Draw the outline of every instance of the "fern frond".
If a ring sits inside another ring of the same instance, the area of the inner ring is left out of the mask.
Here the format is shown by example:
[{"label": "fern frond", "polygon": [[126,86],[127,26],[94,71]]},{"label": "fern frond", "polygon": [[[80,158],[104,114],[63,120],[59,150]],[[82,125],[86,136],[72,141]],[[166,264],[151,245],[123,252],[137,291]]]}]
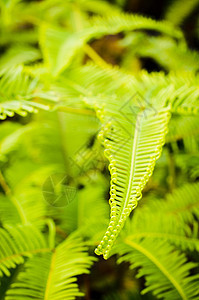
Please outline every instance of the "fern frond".
[{"label": "fern frond", "polygon": [[198,225],[195,221],[191,227],[188,224],[181,220],[176,221],[176,217],[170,214],[166,214],[164,211],[158,210],[157,211],[147,210],[147,204],[145,204],[146,209],[137,208],[134,214],[132,219],[128,222],[121,234],[124,240],[126,238],[137,242],[141,242],[144,239],[160,242],[165,242],[165,244],[170,244],[182,250],[199,251],[199,240],[198,238],[199,234],[198,229]]},{"label": "fern frond", "polygon": [[[46,214],[46,206],[41,193],[41,189],[31,188],[29,187],[28,191],[22,190],[14,193],[13,195],[5,196],[0,195],[0,220],[3,225],[10,224],[8,225],[24,224],[31,223],[38,227],[43,226]],[[37,199],[37,201],[34,200]]]},{"label": "fern frond", "polygon": [[122,66],[123,66],[130,71],[134,71],[130,69],[131,63],[133,59],[141,58],[151,58],[165,69],[169,71],[173,70],[174,71],[180,72],[180,70],[185,71],[197,71],[199,67],[199,54],[195,51],[191,51],[184,45],[180,45],[174,40],[167,36],[148,36],[147,34],[134,32],[127,35],[121,42],[121,46],[125,47],[126,51],[126,55],[124,56]]},{"label": "fern frond", "polygon": [[172,112],[176,112],[177,114],[184,115],[191,115],[198,114],[199,112],[199,100],[198,102],[199,96],[199,91],[197,87],[198,86],[192,86],[185,84],[184,85],[178,86],[176,88],[171,97],[172,108]]},{"label": "fern frond", "polygon": [[[162,143],[162,139],[165,135],[168,122],[168,111],[160,109],[170,102],[174,111],[178,110],[190,101],[192,104],[191,108],[195,109],[195,104],[198,97],[198,89],[187,84],[192,77],[184,78],[178,78],[171,74],[167,77],[163,74],[153,74],[149,76],[145,71],[138,78],[124,73],[116,69],[104,70],[91,66],[87,66],[80,71],[85,75],[78,76],[76,70],[72,75],[71,80],[75,77],[79,78],[79,86],[74,85],[70,87],[77,93],[87,95],[84,98],[85,102],[91,107],[96,105],[96,109],[99,113],[103,126],[104,131],[101,137],[110,161],[110,169],[112,177],[111,186],[111,198],[110,203],[112,207],[111,220],[110,226],[105,237],[96,252],[98,254],[103,254],[108,258],[109,251],[125,220],[128,215],[137,202],[136,198],[130,201],[131,192],[140,197],[140,184],[142,189],[146,182],[145,179],[151,174],[154,164],[146,159],[156,154],[156,147],[161,148]],[[138,170],[140,177],[135,173],[135,177],[133,180],[133,165],[137,163],[137,159],[141,161],[141,170]],[[138,145],[140,141],[145,150],[143,150],[145,160],[142,160],[142,147]],[[144,138],[144,143],[142,140],[142,125],[144,131],[143,136],[146,134],[148,139]],[[136,183],[132,192],[131,187],[134,179]],[[132,164],[130,158],[131,153],[135,160]],[[86,91],[88,86],[90,88],[91,96]],[[147,152],[149,148],[150,153],[146,153],[146,146],[148,142]],[[122,173],[119,179],[117,171]],[[129,96],[130,101],[123,100]],[[142,90],[143,97],[138,94]],[[152,128],[152,133],[150,137],[150,128]],[[136,134],[136,141],[132,138]],[[137,94],[132,98],[133,92]],[[161,123],[160,118],[162,118],[164,123]],[[131,171],[126,171],[129,166]],[[141,118],[146,114],[147,118]],[[142,124],[142,121],[147,123]],[[132,146],[135,145],[135,150]],[[136,148],[138,146],[138,153]],[[117,184],[119,185],[117,191]],[[154,113],[150,112],[151,109]],[[147,115],[149,111],[149,117]],[[155,143],[155,137],[157,138]]]},{"label": "fern frond", "polygon": [[173,115],[169,125],[169,131],[166,140],[167,142],[171,142],[176,141],[181,139],[185,139],[194,136],[194,137],[198,135],[199,134],[199,130],[198,117],[196,116],[177,116]]},{"label": "fern frond", "polygon": [[[29,124],[26,126],[19,126],[19,128],[18,128],[11,133],[6,135],[5,136],[4,138],[0,139],[0,153],[5,156],[7,155],[19,146],[21,141],[23,140],[25,135],[27,134],[31,134],[32,130],[33,132],[37,126],[35,125],[37,124],[31,123],[33,124]],[[13,127],[12,126],[12,122],[7,122],[9,123],[3,123],[1,126],[2,130],[6,131]]]},{"label": "fern frond", "polygon": [[179,252],[174,250],[172,246],[165,244],[164,242],[160,243],[145,240],[138,243],[138,242],[126,238],[125,243],[118,245],[116,252],[121,256],[118,260],[119,263],[126,261],[131,262],[131,268],[139,268],[137,276],[139,278],[145,275],[146,283],[146,288],[141,292],[144,294],[151,291],[156,297],[168,300],[172,299],[175,300],[184,299],[182,300],[198,299],[199,293],[199,279],[197,275],[190,275],[196,264],[191,262],[187,262],[185,255]]},{"label": "fern frond", "polygon": [[[150,135],[150,125],[153,128],[151,137],[154,142],[153,133],[157,138],[156,142],[158,143],[158,126],[160,126],[158,119],[158,111],[161,115],[162,108],[171,102],[171,111],[180,111],[194,113],[197,109],[196,105],[198,98],[197,78],[193,78],[192,73],[184,77],[178,77],[173,74],[166,76],[162,73],[149,75],[143,71],[140,76],[135,77],[120,71],[115,68],[103,70],[93,66],[87,66],[82,68],[79,75],[77,75],[79,71],[72,72],[69,76],[73,83],[68,82],[71,89],[69,89],[70,96],[85,95],[84,100],[91,107],[96,106],[104,128],[104,134],[101,134],[103,142],[111,164],[110,170],[112,174],[111,191],[111,202],[113,198],[113,212],[110,227],[107,234],[97,250],[97,254],[103,254],[107,258],[110,249],[126,218],[131,210],[129,205],[130,195],[123,194],[123,188],[122,184],[127,183],[131,186],[132,180],[125,168],[132,166],[129,159],[130,153],[136,154],[131,147],[134,143],[133,136],[135,128],[142,124],[139,118],[136,121],[136,117],[146,114],[151,110],[157,111],[157,116],[152,115],[146,119],[147,134],[148,142],[151,143],[149,139]],[[150,174],[151,166],[149,162],[142,160],[142,171],[146,170],[145,174],[140,171],[140,175],[146,175],[145,177]],[[119,187],[117,191],[114,179],[117,183],[116,174],[119,170],[115,167],[118,163],[122,173]],[[168,121],[167,114],[165,111],[164,122],[163,138],[165,134]],[[157,144],[153,143],[154,149],[148,147],[151,152],[149,156],[155,153]],[[138,140],[142,141],[141,130],[137,133]],[[139,183],[139,178],[135,178],[137,185],[135,189],[139,189]],[[79,84],[75,83],[75,78],[78,78]],[[144,110],[138,114],[142,106]],[[148,154],[145,149],[145,159]],[[194,82],[195,86],[191,86],[191,82]],[[121,156],[118,154],[121,148]],[[90,95],[86,90],[89,88]],[[125,102],[125,98],[130,100]],[[154,120],[156,125],[152,125]],[[134,201],[132,207],[136,205]],[[125,214],[121,217],[120,213]],[[110,145],[113,149],[109,149]],[[123,212],[126,208],[126,213]],[[138,199],[140,195],[138,192]],[[145,147],[147,146],[142,142]]]},{"label": "fern frond", "polygon": [[192,222],[194,219],[194,215],[198,220],[199,218],[199,201],[198,197],[199,191],[199,183],[194,183],[196,184],[187,184],[182,187],[182,188],[177,189],[172,193],[174,194],[169,194],[167,197],[167,204],[168,204],[164,211],[169,214],[175,214],[177,218],[182,219],[187,221],[185,222]]},{"label": "fern frond", "polygon": [[25,266],[25,271],[20,273],[17,279],[17,281],[12,284],[10,289],[7,292],[5,299],[8,300],[26,299],[45,300],[52,299],[56,300],[65,299],[71,300],[76,298],[78,296],[83,296],[83,293],[79,291],[76,275],[88,273],[88,270],[96,258],[88,256],[86,251],[87,249],[81,239],[74,237],[68,237],[65,241],[60,244],[54,249],[53,253],[48,253],[37,256],[29,260]]},{"label": "fern frond", "polygon": [[147,209],[149,209],[153,211],[159,211],[169,216],[169,215],[173,215],[176,219],[177,220],[188,223],[192,224],[195,218],[199,219],[199,201],[198,197],[199,191],[199,183],[194,183],[190,184],[186,184],[178,189],[174,190],[172,194],[168,194],[166,198],[166,202],[162,201],[155,201],[150,204]]},{"label": "fern frond", "polygon": [[40,54],[39,50],[33,47],[26,45],[20,46],[22,45],[17,45],[19,46],[12,47],[2,56],[0,66],[0,75],[4,75],[3,74],[11,69],[12,69],[18,65],[27,63],[32,62],[41,58],[41,54]]},{"label": "fern frond", "polygon": [[115,14],[120,12],[120,8],[116,6],[115,6],[110,3],[104,1],[94,0],[88,0],[86,1],[79,1],[78,5],[79,5],[81,10],[91,12],[97,14],[97,15],[108,16],[111,14],[109,13]]},{"label": "fern frond", "polygon": [[180,115],[193,115],[199,113],[199,92],[198,87],[199,81],[199,77],[192,72],[171,73],[167,75],[163,73],[150,73],[143,71],[134,76],[120,69],[113,67],[102,69],[92,64],[90,64],[67,73],[67,80],[63,77],[60,85],[65,89],[66,97],[74,99],[76,102],[78,98],[85,97],[85,101],[92,109],[96,103],[106,103],[108,98],[117,99],[121,102],[121,106],[129,99],[133,97],[136,93],[139,94],[148,105],[154,107],[156,110],[169,104],[171,105],[171,112]]},{"label": "fern frond", "polygon": [[100,17],[95,17],[90,20],[88,26],[79,31],[72,34],[66,31],[61,28],[53,28],[45,24],[41,26],[40,31],[40,43],[43,54],[47,64],[51,71],[53,76],[56,76],[62,72],[69,64],[77,52],[81,48],[90,40],[94,38],[99,38],[105,35],[110,34],[115,34],[126,31],[141,30],[154,30],[174,37],[181,40],[183,37],[181,30],[176,29],[170,24],[164,21],[160,22],[155,21],[151,19],[136,15],[124,14],[116,14],[109,17],[104,18]]},{"label": "fern frond", "polygon": [[42,86],[38,82],[37,78],[32,79],[32,78],[23,72],[23,67],[19,66],[19,67],[12,69],[2,76],[0,80],[0,119],[4,119],[8,116],[11,117],[16,113],[23,116],[27,115],[28,112],[34,113],[38,111],[38,109],[49,110],[49,105],[44,104],[47,101],[52,102],[56,101],[56,97],[49,92],[45,92]]},{"label": "fern frond", "polygon": [[38,253],[47,252],[51,251],[44,238],[38,230],[34,226],[30,225],[25,226],[19,225],[15,227],[7,226],[4,228],[0,228],[0,238],[1,242],[0,249],[0,276],[4,275],[10,276],[10,272],[9,269],[14,268],[19,264],[24,263],[24,257],[30,257]]},{"label": "fern frond", "polygon": [[[105,154],[108,158],[110,162],[111,184],[110,192],[111,218],[107,232],[96,250],[96,254],[103,254],[106,259],[108,257],[110,250],[125,221],[131,212],[137,205],[137,201],[142,197],[141,192],[146,184],[153,171],[156,159],[159,157],[167,129],[169,118],[169,109],[167,108],[155,113],[149,109],[141,110],[136,113],[131,111],[132,107],[128,107],[125,112],[117,111],[115,103],[110,106],[105,108],[101,115],[105,122],[104,128],[100,135],[105,148]],[[129,114],[129,119],[125,117]],[[112,117],[110,121],[108,120]]]},{"label": "fern frond", "polygon": [[159,104],[162,105],[170,103],[172,113],[176,113],[180,115],[191,115],[198,114],[199,110],[199,96],[198,83],[199,77],[195,76],[194,72],[181,72],[181,74],[172,72],[167,76],[163,73],[153,73],[149,74],[145,70],[137,77],[140,78],[141,84],[139,84],[139,81],[135,83],[138,84],[138,88],[143,88],[145,92],[144,91],[143,96],[149,101],[153,107]]},{"label": "fern frond", "polygon": [[181,31],[165,21],[156,21],[142,16],[130,14],[121,13],[119,14],[113,14],[113,15],[106,18],[94,17],[94,18],[90,20],[91,25],[94,27],[93,32],[97,32],[98,29],[99,36],[100,35],[104,35],[108,33],[109,31],[109,34],[114,34],[125,31],[140,30],[153,30],[174,37],[178,39],[182,39],[183,35]]}]

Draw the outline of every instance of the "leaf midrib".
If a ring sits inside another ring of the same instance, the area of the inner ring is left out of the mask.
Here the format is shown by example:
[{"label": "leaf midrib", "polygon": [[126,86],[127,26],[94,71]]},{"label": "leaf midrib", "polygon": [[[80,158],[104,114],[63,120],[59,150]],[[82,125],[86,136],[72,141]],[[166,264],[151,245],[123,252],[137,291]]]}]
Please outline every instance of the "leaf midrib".
[{"label": "leaf midrib", "polygon": [[8,256],[1,259],[0,260],[0,264],[4,262],[4,261],[11,260],[12,260],[12,258],[24,256],[28,256],[30,254],[34,254],[49,252],[53,250],[49,248],[42,248],[40,249],[36,249],[28,251],[23,251],[19,253]]},{"label": "leaf midrib", "polygon": [[129,199],[131,195],[132,184],[135,171],[135,164],[136,150],[138,142],[138,133],[139,135],[138,125],[141,118],[141,113],[139,113],[136,120],[135,127],[134,135],[133,140],[132,152],[130,162],[130,174],[128,182],[127,190],[125,200],[121,214],[123,213],[125,208],[127,207],[129,200]]},{"label": "leaf midrib", "polygon": [[44,296],[44,300],[46,300],[50,299],[49,297],[50,293],[50,290],[52,279],[53,274],[55,266],[56,256],[56,249],[53,254],[52,253],[50,268],[47,280],[45,292]]}]

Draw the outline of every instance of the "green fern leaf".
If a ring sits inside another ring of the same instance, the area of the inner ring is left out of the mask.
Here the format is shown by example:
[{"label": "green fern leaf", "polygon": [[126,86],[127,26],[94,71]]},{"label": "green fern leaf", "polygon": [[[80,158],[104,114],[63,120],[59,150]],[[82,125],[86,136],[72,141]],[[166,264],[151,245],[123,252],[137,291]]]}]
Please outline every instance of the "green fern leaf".
[{"label": "green fern leaf", "polygon": [[5,72],[9,71],[9,69],[14,67],[18,65],[30,62],[37,60],[41,58],[41,55],[39,51],[35,48],[25,45],[23,46],[18,46],[12,47],[2,56],[0,66],[0,75],[4,74]]},{"label": "green fern leaf", "polygon": [[167,202],[161,201],[153,201],[145,208],[148,213],[156,211],[162,212],[164,214],[168,215],[173,215],[176,219],[176,221],[180,221],[192,224],[195,218],[199,219],[199,202],[198,198],[199,190],[199,183],[196,183],[192,184],[186,184],[183,186],[179,188],[174,190],[172,194],[168,194],[166,198]]},{"label": "green fern leaf", "polygon": [[198,116],[188,116],[184,115],[186,116],[173,116],[170,122],[169,126],[169,130],[166,141],[169,142],[173,142],[181,139],[185,139],[184,140],[190,137],[197,136],[199,133],[199,127],[198,120]]},{"label": "green fern leaf", "polygon": [[[167,103],[171,103],[171,111],[181,114],[190,114],[197,113],[197,109],[196,105],[198,97],[197,79],[192,77],[192,73],[187,74],[184,78],[171,74],[166,76],[162,73],[149,74],[145,72],[136,77],[120,71],[115,68],[103,70],[91,65],[70,73],[69,77],[72,81],[68,81],[69,87],[64,88],[71,98],[83,95],[85,103],[91,108],[95,106],[103,125],[103,131],[101,134],[101,140],[104,145],[110,161],[110,168],[112,177],[111,186],[111,198],[110,202],[112,209],[110,226],[105,236],[95,253],[102,254],[107,258],[112,245],[130,211],[138,204],[136,198],[130,203],[130,197],[131,185],[135,179],[136,184],[131,192],[138,193],[136,197],[140,197],[139,191],[143,189],[146,180],[151,174],[154,164],[146,159],[155,154],[158,148],[162,146],[162,139],[165,135],[167,130],[168,118],[167,113],[164,114],[161,108],[167,106]],[[133,166],[130,157],[132,153],[136,159],[141,157],[140,151],[145,155],[146,161],[142,161],[139,177],[133,178]],[[142,142],[142,134],[141,130],[134,130],[139,126],[142,121],[144,121],[143,127],[146,132],[147,139]],[[140,147],[138,153],[136,147],[137,141],[134,141],[134,134],[140,142],[141,140],[144,150]],[[164,129],[161,136],[157,136],[162,125]],[[122,172],[121,178],[118,179],[118,170]],[[162,124],[157,113],[158,110],[162,119]],[[147,114],[152,115],[148,118],[142,118]],[[151,154],[145,151],[146,146],[151,152]],[[117,183],[119,179],[120,181],[117,191]],[[153,122],[156,122],[157,127],[154,127]],[[153,142],[154,149],[150,148]],[[123,189],[124,185],[126,189],[124,193]],[[125,102],[124,99],[131,99]],[[87,91],[89,88],[90,96]],[[150,134],[151,127],[153,128]],[[137,97],[141,99],[136,100]],[[118,98],[123,99],[119,101]],[[155,136],[157,139],[155,143]]]},{"label": "green fern leaf", "polygon": [[[130,121],[126,119],[126,115],[122,115],[121,111],[117,112],[114,104],[111,105],[103,112],[99,112],[105,121],[105,125],[103,131],[100,136],[105,147],[105,153],[110,162],[111,184],[110,192],[111,218],[107,232],[96,250],[96,254],[103,254],[105,258],[108,258],[111,248],[125,221],[131,212],[137,205],[137,201],[142,197],[141,192],[147,182],[153,171],[156,159],[159,157],[166,133],[169,119],[169,109],[167,108],[155,113],[149,109],[141,110],[133,115],[130,111]],[[111,121],[106,119],[112,117]]]},{"label": "green fern leaf", "polygon": [[[17,224],[28,224],[30,223],[40,227],[44,225],[45,219],[44,219],[46,212],[46,207],[41,193],[41,189],[29,188],[29,191],[23,190],[15,192],[12,196],[12,194],[5,196],[0,195],[0,221],[4,226],[8,224],[13,226]],[[37,199],[37,201],[34,200]]]},{"label": "green fern leaf", "polygon": [[181,71],[197,71],[199,66],[199,54],[195,51],[190,51],[184,44],[182,45],[178,43],[173,39],[167,36],[150,36],[146,34],[138,32],[134,32],[127,35],[121,42],[121,46],[125,47],[127,53],[126,54],[123,59],[122,66],[131,71],[132,66],[131,64],[133,59],[143,58],[144,57],[148,58],[150,57],[165,69],[169,71],[173,70],[179,73]]},{"label": "green fern leaf", "polygon": [[124,261],[127,261],[131,263],[131,268],[139,268],[137,276],[138,278],[144,276],[146,280],[146,288],[141,292],[144,294],[151,291],[156,297],[168,300],[177,300],[181,299],[186,300],[197,300],[199,296],[199,275],[190,275],[191,271],[196,265],[195,263],[187,262],[185,255],[177,251],[174,251],[173,247],[163,242],[157,244],[157,241],[146,240],[139,242],[127,239],[126,239],[124,245],[120,244],[116,250],[117,253],[121,256],[118,261],[120,263]]},{"label": "green fern leaf", "polygon": [[[144,239],[160,242],[164,241],[166,244],[170,244],[182,250],[199,251],[198,226],[197,222],[193,222],[191,227],[186,223],[182,220],[177,220],[175,215],[165,213],[161,208],[161,206],[159,210],[159,205],[156,209],[152,210],[147,209],[148,205],[145,203],[142,208],[138,207],[134,213],[133,217],[126,225],[121,235],[123,239],[127,238],[133,241],[140,242]],[[165,206],[163,199],[159,204]]]},{"label": "green fern leaf", "polygon": [[79,50],[81,48],[89,41],[94,38],[99,38],[105,35],[109,34],[116,34],[124,31],[145,30],[153,30],[158,31],[164,34],[170,35],[178,39],[182,39],[183,37],[182,32],[174,27],[170,24],[164,21],[160,22],[155,21],[151,19],[136,15],[132,15],[121,13],[117,13],[109,17],[104,18],[100,17],[94,17],[88,22],[88,26],[72,34],[69,32],[60,28],[53,28],[46,24],[42,24],[40,31],[40,43],[47,67],[49,68],[53,76],[59,75],[70,63],[72,59]]},{"label": "green fern leaf", "polygon": [[12,117],[16,113],[20,115],[25,116],[29,113],[34,113],[38,112],[38,109],[49,110],[49,105],[46,105],[46,101],[54,103],[58,99],[51,93],[43,90],[43,86],[39,83],[38,78],[32,78],[25,73],[22,66],[19,66],[10,70],[0,78],[0,91],[1,89],[0,98],[0,119],[5,119],[7,116]]},{"label": "green fern leaf", "polygon": [[7,292],[5,299],[8,300],[21,300],[25,299],[46,300],[51,299],[55,300],[66,299],[70,300],[75,299],[76,296],[81,296],[84,294],[79,291],[76,275],[78,275],[87,273],[95,258],[89,257],[86,251],[87,249],[81,239],[74,237],[70,237],[54,249],[53,253],[48,253],[37,256],[29,260],[25,266],[25,270],[19,274],[17,281],[12,284],[10,289]]},{"label": "green fern leaf", "polygon": [[[199,91],[198,87],[199,81],[199,77],[192,72],[171,73],[167,75],[163,73],[150,73],[143,71],[135,76],[115,67],[107,67],[106,69],[102,69],[97,66],[92,64],[89,64],[83,67],[67,72],[67,79],[62,76],[62,81],[59,81],[59,88],[55,88],[56,92],[63,97],[63,92],[65,92],[65,97],[76,102],[82,98],[89,107],[93,109],[96,103],[100,103],[102,105],[108,101],[107,99],[129,99],[137,93],[144,99],[147,99],[148,104],[152,106],[156,109],[167,106],[169,103],[171,106],[171,112],[180,115],[197,115],[199,112]],[[59,92],[62,86],[62,93]],[[121,101],[121,106],[123,105]]]},{"label": "green fern leaf", "polygon": [[37,253],[45,252],[49,252],[50,248],[48,247],[46,242],[41,234],[34,226],[30,225],[25,226],[19,225],[16,227],[12,227],[7,225],[5,228],[0,228],[0,238],[1,242],[0,249],[0,276],[3,276],[3,274],[10,276],[10,272],[9,269],[14,268],[19,264],[24,263],[24,257],[30,257]]}]

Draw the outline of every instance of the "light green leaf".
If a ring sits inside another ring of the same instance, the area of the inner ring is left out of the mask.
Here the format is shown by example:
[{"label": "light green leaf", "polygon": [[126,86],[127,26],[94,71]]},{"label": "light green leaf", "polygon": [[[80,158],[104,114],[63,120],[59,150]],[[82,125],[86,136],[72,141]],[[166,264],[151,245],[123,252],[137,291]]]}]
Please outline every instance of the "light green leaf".
[{"label": "light green leaf", "polygon": [[52,299],[55,300],[66,299],[71,300],[83,295],[79,290],[76,276],[82,274],[89,273],[88,269],[90,268],[95,258],[88,256],[86,251],[87,249],[81,239],[73,236],[68,238],[63,242],[57,246],[53,253],[48,253],[37,256],[27,262],[25,267],[25,271],[20,273],[16,282],[13,283],[7,293],[5,299],[8,300],[24,300],[22,299],[48,300]]}]

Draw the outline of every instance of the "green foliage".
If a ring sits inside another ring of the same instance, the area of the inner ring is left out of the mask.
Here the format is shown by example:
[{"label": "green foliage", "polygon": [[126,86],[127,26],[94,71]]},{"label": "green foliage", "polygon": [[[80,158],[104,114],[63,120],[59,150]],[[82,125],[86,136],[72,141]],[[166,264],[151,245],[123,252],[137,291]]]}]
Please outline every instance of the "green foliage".
[{"label": "green foliage", "polygon": [[129,261],[132,263],[132,268],[141,267],[137,275],[138,277],[145,276],[146,280],[146,289],[143,290],[143,294],[153,290],[155,296],[166,299],[197,299],[199,294],[198,287],[198,276],[189,276],[192,268],[196,266],[192,263],[187,263],[185,256],[176,251],[170,246],[150,241],[150,244],[144,241],[139,243],[129,240],[124,246],[120,245],[120,249],[119,253],[121,257],[118,262]]},{"label": "green foliage", "polygon": [[5,229],[1,227],[1,256],[0,260],[1,264],[1,271],[0,275],[2,276],[4,274],[8,276],[10,275],[9,269],[14,268],[19,264],[22,264],[24,261],[24,257],[29,257],[37,253],[50,251],[50,250],[41,234],[34,226],[29,225],[27,226],[19,226],[15,228],[10,226],[6,226]]},{"label": "green foliage", "polygon": [[[198,258],[199,244],[198,233],[199,207],[198,202],[199,186],[198,127],[199,97],[198,52],[189,49],[182,31],[174,25],[181,23],[197,5],[197,1],[190,1],[179,7],[179,1],[175,1],[166,14],[167,21],[157,21],[138,15],[124,13],[118,8],[105,1],[74,0],[66,1],[53,0],[33,1],[0,1],[2,38],[0,42],[1,50],[0,77],[0,238],[0,274],[2,278],[1,299],[11,300],[20,299],[73,299],[86,293],[88,298],[90,288],[85,283],[90,277],[85,277],[96,259],[88,253],[103,255],[110,267],[117,257],[124,276],[134,280],[132,284],[103,295],[103,299],[140,299],[137,292],[148,293],[148,299],[199,299]],[[119,53],[118,65],[112,65],[111,54],[105,55],[103,48],[110,44],[113,36],[116,40],[114,49]],[[144,63],[145,58],[151,58],[161,71],[146,69]],[[145,289],[140,279],[143,275],[145,280]],[[99,277],[92,271],[97,284]],[[109,218],[108,200],[111,210]],[[133,271],[126,271],[129,265]],[[176,19],[173,14],[177,11]]]},{"label": "green foliage", "polygon": [[183,2],[179,0],[175,0],[170,6],[167,11],[165,17],[166,19],[170,21],[174,24],[177,25],[181,25],[181,24],[187,16],[189,16],[192,12],[198,5],[199,4],[198,0],[192,0],[184,2]]},{"label": "green foliage", "polygon": [[[12,117],[16,113],[22,116],[26,116],[28,112],[29,113],[34,113],[38,111],[38,108],[48,110],[49,106],[42,103],[43,99],[45,100],[47,98],[48,102],[55,100],[53,96],[42,91],[42,87],[39,86],[37,78],[32,78],[27,74],[23,72],[23,67],[20,66],[8,71],[1,77],[0,82],[1,95],[0,102],[0,119],[5,119],[7,116]],[[2,68],[2,74],[7,70]],[[37,103],[37,99],[41,101],[41,103]]]},{"label": "green foliage", "polygon": [[[21,272],[16,283],[13,283],[5,298],[6,299],[65,299],[75,299],[76,296],[80,296],[83,295],[79,291],[75,276],[88,272],[88,269],[92,263],[93,259],[87,255],[85,246],[79,238],[67,238],[64,242],[59,245],[50,253],[38,255],[28,261],[25,265],[25,270]],[[41,267],[37,268],[39,264]]]},{"label": "green foliage", "polygon": [[[111,215],[110,224],[106,233],[102,241],[95,252],[98,254],[103,254],[106,259],[109,254],[109,250],[120,231],[131,211],[137,206],[137,201],[141,199],[142,195],[141,192],[146,184],[153,171],[156,159],[159,157],[164,140],[169,117],[168,108],[155,114],[153,110],[148,112],[140,110],[134,117],[131,113],[129,114],[131,122],[125,116],[121,116],[121,112],[118,114],[115,113],[115,103],[107,107],[107,112],[103,112],[101,117],[105,119],[106,126],[104,129],[104,136],[102,137],[105,148],[105,152],[110,162],[109,166],[111,175],[110,199],[111,211]],[[109,123],[105,117],[113,116],[113,121]],[[125,115],[130,112],[125,111]],[[109,129],[111,123],[112,128]],[[121,127],[125,125],[125,129]]]},{"label": "green foliage", "polygon": [[[151,58],[160,65],[167,71],[173,70],[178,72],[182,69],[188,71],[197,71],[198,67],[199,67],[198,63],[199,59],[197,51],[191,51],[187,48],[186,44],[180,44],[175,40],[167,36],[149,36],[143,33],[129,33],[121,42],[121,46],[123,46],[126,52],[126,54],[123,59],[123,63],[122,64],[124,68],[128,68],[129,63],[131,63],[132,59],[145,58]],[[182,64],[182,60],[185,62]]]},{"label": "green foliage", "polygon": [[[166,201],[153,201],[137,211],[128,225],[120,243],[117,244],[114,251],[120,255],[118,262],[129,261],[132,268],[140,267],[137,277],[145,276],[147,288],[142,292],[154,291],[154,294],[161,298],[168,299],[197,299],[199,294],[198,283],[198,275],[189,276],[191,269],[197,266],[191,263],[187,263],[185,256],[173,247],[180,249],[188,249],[192,251],[199,249],[198,232],[198,224],[193,222],[193,218],[198,215],[198,203],[197,199],[199,190],[199,184],[187,185],[175,191],[172,195],[168,195]],[[190,228],[188,224],[193,224],[193,229]],[[188,211],[187,207],[191,208]]]}]

